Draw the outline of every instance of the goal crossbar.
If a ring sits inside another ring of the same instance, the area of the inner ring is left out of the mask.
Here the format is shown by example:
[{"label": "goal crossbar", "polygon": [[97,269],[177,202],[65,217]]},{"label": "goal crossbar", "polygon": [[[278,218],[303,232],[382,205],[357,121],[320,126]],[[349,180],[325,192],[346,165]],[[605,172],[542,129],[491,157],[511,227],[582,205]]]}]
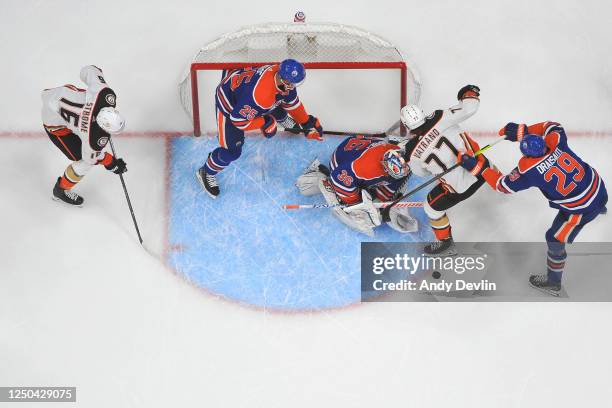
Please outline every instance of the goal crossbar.
[{"label": "goal crossbar", "polygon": [[[240,69],[250,67],[257,67],[279,63],[279,61],[272,61],[268,62],[202,62],[192,63],[190,68],[191,88],[194,135],[201,136],[200,109],[198,86],[198,71],[232,69]],[[306,69],[389,69],[396,69],[400,71],[400,107],[407,105],[407,64],[403,61],[397,61],[387,62],[377,61],[369,62],[355,61],[353,62],[306,62],[303,64]]]}]

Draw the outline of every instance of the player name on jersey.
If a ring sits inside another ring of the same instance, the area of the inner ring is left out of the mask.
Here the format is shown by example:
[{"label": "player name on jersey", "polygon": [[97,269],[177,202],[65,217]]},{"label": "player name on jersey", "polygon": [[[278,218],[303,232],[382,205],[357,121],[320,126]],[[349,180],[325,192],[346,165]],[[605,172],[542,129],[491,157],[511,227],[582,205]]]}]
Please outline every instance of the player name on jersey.
[{"label": "player name on jersey", "polygon": [[424,136],[416,147],[413,153],[413,157],[420,158],[421,156],[430,145],[431,143],[435,141],[440,134],[439,129],[434,128]]},{"label": "player name on jersey", "polygon": [[91,114],[93,109],[94,103],[90,101],[85,104],[81,112],[80,131],[84,134],[88,134],[89,130],[89,126]]},{"label": "player name on jersey", "polygon": [[556,148],[546,159],[536,166],[537,169],[540,174],[543,174],[556,164],[557,160],[563,153],[559,148]]}]

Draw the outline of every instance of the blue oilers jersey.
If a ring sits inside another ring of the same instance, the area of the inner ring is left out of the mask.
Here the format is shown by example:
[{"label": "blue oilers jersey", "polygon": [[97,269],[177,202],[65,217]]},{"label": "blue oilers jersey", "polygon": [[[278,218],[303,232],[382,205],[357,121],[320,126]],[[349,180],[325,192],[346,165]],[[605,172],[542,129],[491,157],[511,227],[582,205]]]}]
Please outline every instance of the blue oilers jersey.
[{"label": "blue oilers jersey", "polygon": [[382,165],[383,157],[387,151],[399,149],[397,145],[390,144],[375,138],[371,138],[358,135],[346,139],[335,149],[330,160],[330,182],[340,200],[347,204],[354,204],[361,201],[361,190],[366,189],[376,198],[382,201],[391,201],[407,178],[395,179],[387,174]]},{"label": "blue oilers jersey", "polygon": [[283,107],[299,124],[307,121],[308,117],[302,105],[295,89],[287,90],[276,84],[275,75],[278,70],[278,65],[268,65],[257,68],[251,68],[228,70],[223,72],[223,79],[216,89],[216,107],[222,114],[231,120],[234,126],[241,130],[250,130],[262,128],[264,121],[262,116],[269,113],[279,106]]},{"label": "blue oilers jersey", "polygon": [[544,122],[535,125],[529,126],[528,133],[542,135],[545,139],[547,150],[546,156],[536,158],[526,157],[521,158],[517,167],[509,174],[498,179],[496,186],[497,190],[506,193],[513,193],[532,187],[537,187],[548,200],[550,207],[570,213],[586,213],[597,210],[604,206],[607,199],[607,192],[603,181],[597,171],[570,149],[567,143],[567,137],[564,130],[558,123],[550,122]]}]

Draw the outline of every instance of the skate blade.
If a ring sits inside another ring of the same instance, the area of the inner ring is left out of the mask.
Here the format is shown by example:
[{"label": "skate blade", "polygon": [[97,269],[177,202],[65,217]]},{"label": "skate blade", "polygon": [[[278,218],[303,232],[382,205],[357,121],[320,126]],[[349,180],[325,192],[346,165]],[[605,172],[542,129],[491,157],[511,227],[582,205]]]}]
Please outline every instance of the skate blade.
[{"label": "skate blade", "polygon": [[433,257],[431,258],[438,257],[453,257],[458,255],[458,252],[454,249],[450,250],[448,250],[440,253],[434,254],[423,252],[423,255],[427,257]]},{"label": "skate blade", "polygon": [[60,204],[65,206],[82,208],[84,203],[82,204],[71,204],[67,203],[60,199],[54,196],[52,196],[51,199],[56,202],[60,203]]},{"label": "skate blade", "polygon": [[540,287],[534,285],[530,283],[529,284],[530,286],[535,289],[541,292],[555,297],[559,297],[560,295],[561,290],[557,291]]},{"label": "skate blade", "polygon": [[202,178],[199,170],[197,170],[196,173],[196,177],[204,192],[213,199],[215,199],[218,197],[212,194],[206,189],[203,178]]}]

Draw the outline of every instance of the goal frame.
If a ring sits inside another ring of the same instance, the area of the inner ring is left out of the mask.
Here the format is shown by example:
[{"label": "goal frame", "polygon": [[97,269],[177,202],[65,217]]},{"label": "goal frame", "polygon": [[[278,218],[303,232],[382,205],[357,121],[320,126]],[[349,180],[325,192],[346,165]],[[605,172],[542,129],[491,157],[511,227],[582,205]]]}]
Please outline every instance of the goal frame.
[{"label": "goal frame", "polygon": [[[265,65],[278,64],[279,60],[274,62],[200,62],[192,63],[190,67],[191,85],[191,92],[194,136],[201,136],[201,125],[199,95],[198,80],[198,71],[204,71],[230,69],[241,69],[249,67],[259,67]],[[397,111],[407,104],[407,74],[408,68],[405,61],[391,61],[389,62],[377,61],[371,62],[305,62],[303,64],[306,69],[327,69],[331,70],[338,69],[358,70],[373,69],[396,69],[400,71],[400,105]]]}]

